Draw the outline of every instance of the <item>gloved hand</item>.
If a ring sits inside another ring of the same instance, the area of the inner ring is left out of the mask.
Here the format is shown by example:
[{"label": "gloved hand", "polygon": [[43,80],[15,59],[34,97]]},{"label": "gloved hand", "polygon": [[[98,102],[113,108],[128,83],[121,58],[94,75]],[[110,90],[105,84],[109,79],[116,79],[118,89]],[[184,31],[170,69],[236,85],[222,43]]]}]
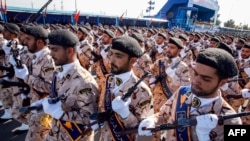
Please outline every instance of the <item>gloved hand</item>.
[{"label": "gloved hand", "polygon": [[128,117],[130,113],[129,108],[129,104],[131,103],[131,99],[130,98],[126,101],[124,102],[121,98],[121,96],[117,96],[112,102],[112,107],[113,111],[114,111],[118,114],[124,119]]},{"label": "gloved hand", "polygon": [[142,120],[139,125],[138,130],[138,134],[141,136],[151,136],[152,134],[151,130],[143,130],[143,128],[154,128],[155,127],[155,123],[153,118],[147,118],[143,120]]},{"label": "gloved hand", "polygon": [[52,117],[56,119],[60,119],[64,112],[62,109],[61,105],[62,105],[61,101],[56,102],[58,103],[51,104],[48,102],[48,98],[44,98],[43,102],[42,103],[44,112],[47,114],[51,115]]},{"label": "gloved hand", "polygon": [[216,126],[218,122],[218,116],[214,114],[207,114],[205,115],[201,115],[196,117],[197,123],[196,127],[196,131],[198,138],[199,141],[210,141],[210,139],[209,135],[211,130],[216,127]]},{"label": "gloved hand", "polygon": [[227,83],[224,84],[224,85],[220,87],[222,91],[226,91],[229,87],[228,88],[229,84]]},{"label": "gloved hand", "polygon": [[174,69],[173,69],[170,67],[168,67],[165,72],[166,72],[167,75],[171,77],[169,78],[173,78],[175,75],[176,68]]},{"label": "gloved hand", "polygon": [[22,100],[28,98],[29,96],[29,94],[25,94],[21,93],[21,96]]},{"label": "gloved hand", "polygon": [[3,45],[2,48],[4,50],[5,54],[10,54],[11,48],[11,47],[6,46],[8,45]]},{"label": "gloved hand", "polygon": [[242,89],[241,92],[243,98],[250,98],[250,90],[248,89]]},{"label": "gloved hand", "polygon": [[26,65],[24,64],[23,63],[23,68],[21,69],[19,69],[15,67],[14,66],[15,76],[21,79],[25,79],[25,78],[29,73]]},{"label": "gloved hand", "polygon": [[[44,99],[40,99],[40,100],[34,102],[30,104],[30,107],[38,107],[42,106],[42,103]],[[34,113],[37,113],[37,110],[33,110],[30,112]]]},{"label": "gloved hand", "polygon": [[12,54],[11,56],[10,54],[9,59],[10,64],[13,64],[11,65],[16,66],[16,62]]},{"label": "gloved hand", "polygon": [[98,125],[98,121],[97,123],[96,120],[90,120],[90,123],[96,122],[95,124],[91,126],[91,129],[95,131],[96,130],[100,128],[99,123]]}]

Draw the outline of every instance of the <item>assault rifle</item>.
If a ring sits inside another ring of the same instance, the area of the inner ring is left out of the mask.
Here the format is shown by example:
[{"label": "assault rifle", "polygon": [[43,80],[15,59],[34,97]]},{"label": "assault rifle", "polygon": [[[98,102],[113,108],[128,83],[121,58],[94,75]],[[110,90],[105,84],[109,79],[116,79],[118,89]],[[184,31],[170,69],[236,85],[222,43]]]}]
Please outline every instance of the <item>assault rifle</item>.
[{"label": "assault rifle", "polygon": [[[151,128],[143,128],[143,130],[152,130],[150,131],[154,133],[156,132],[164,130],[168,130],[172,129],[183,128],[191,126],[195,126],[197,125],[197,121],[194,117],[194,119],[190,119],[182,118],[178,120],[173,122],[174,123],[168,123],[156,126],[157,127]],[[235,114],[225,115],[218,115],[218,125],[222,125],[224,121],[225,120],[239,117],[246,116],[250,115],[250,111],[246,112],[238,113]],[[138,132],[138,128],[133,128],[135,129],[124,130],[116,133],[120,135],[129,134],[137,133]]]}]

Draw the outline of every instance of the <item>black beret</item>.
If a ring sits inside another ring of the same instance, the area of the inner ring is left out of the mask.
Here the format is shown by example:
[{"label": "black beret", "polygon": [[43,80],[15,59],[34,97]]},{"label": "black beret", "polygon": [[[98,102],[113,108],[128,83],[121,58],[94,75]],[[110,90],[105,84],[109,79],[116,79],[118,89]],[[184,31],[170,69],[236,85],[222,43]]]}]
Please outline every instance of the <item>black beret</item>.
[{"label": "black beret", "polygon": [[106,34],[110,37],[113,38],[115,38],[115,34],[110,30],[109,29],[105,29],[104,32]]},{"label": "black beret", "polygon": [[245,40],[241,38],[241,39],[238,40],[238,42],[240,42],[244,44],[245,44]]},{"label": "black beret", "polygon": [[83,27],[79,27],[79,31],[87,35],[89,34],[87,30]]},{"label": "black beret", "polygon": [[83,25],[83,29],[84,28],[88,30],[91,30],[91,26],[89,25]]},{"label": "black beret", "polygon": [[250,44],[249,43],[245,43],[245,46],[244,44],[243,48],[247,48],[250,49]]},{"label": "black beret", "polygon": [[184,34],[180,34],[179,37],[180,39],[184,39],[186,42],[188,39],[188,37]]},{"label": "black beret", "polygon": [[26,33],[28,32],[28,29],[32,26],[27,25],[23,25],[20,29],[21,32]]},{"label": "black beret", "polygon": [[65,47],[75,47],[76,44],[78,44],[79,40],[77,36],[73,33],[65,29],[58,29],[60,30],[56,30],[50,33],[48,37],[49,39],[49,44],[55,45],[59,45]]},{"label": "black beret", "polygon": [[4,30],[4,28],[1,24],[0,26],[0,32],[3,32]]},{"label": "black beret", "polygon": [[166,39],[166,35],[165,34],[160,32],[159,34],[158,32],[158,36],[160,36],[164,38],[165,39]]},{"label": "black beret", "polygon": [[140,57],[143,53],[141,48],[138,42],[133,38],[129,36],[119,36],[121,37],[114,38],[112,41],[112,47],[110,48],[121,51],[126,53],[132,57]]},{"label": "black beret", "polygon": [[220,42],[218,48],[222,49],[226,51],[232,55],[233,57],[233,50],[226,44],[222,42]]},{"label": "black beret", "polygon": [[144,42],[144,38],[143,38],[142,34],[134,32],[135,33],[132,33],[131,37],[132,37],[138,41],[140,42]]},{"label": "black beret", "polygon": [[34,27],[30,27],[26,29],[26,34],[34,36],[35,38],[42,39],[47,39],[48,37],[48,33],[49,35],[48,31],[41,26],[32,26]]},{"label": "black beret", "polygon": [[193,36],[199,37],[197,38],[201,39],[201,35],[197,33]]},{"label": "black beret", "polygon": [[20,28],[18,27],[19,26],[13,23],[6,23],[4,26],[5,29],[14,34],[18,35],[20,31]]},{"label": "black beret", "polygon": [[196,62],[199,63],[215,68],[218,72],[226,77],[230,77],[229,78],[236,76],[238,73],[238,69],[235,61],[234,60],[233,56],[231,55],[226,51],[222,49],[216,48],[206,48],[208,49],[201,50],[198,55],[196,59]]},{"label": "black beret", "polygon": [[154,31],[151,29],[150,29],[147,31],[151,33],[154,34]]},{"label": "black beret", "polygon": [[124,33],[124,29],[121,27],[117,27],[117,31],[118,29],[120,33],[121,32],[123,35]]},{"label": "black beret", "polygon": [[70,25],[70,29],[74,31],[75,32],[79,31],[78,30],[76,26],[72,25]]},{"label": "black beret", "polygon": [[183,45],[182,41],[178,38],[174,37],[170,37],[172,38],[169,38],[169,43],[175,44],[177,47],[181,49],[184,48]]},{"label": "black beret", "polygon": [[220,39],[216,37],[213,37],[209,40],[216,42],[220,42]]},{"label": "black beret", "polygon": [[175,36],[175,33],[173,31],[169,31],[168,34],[173,37]]}]

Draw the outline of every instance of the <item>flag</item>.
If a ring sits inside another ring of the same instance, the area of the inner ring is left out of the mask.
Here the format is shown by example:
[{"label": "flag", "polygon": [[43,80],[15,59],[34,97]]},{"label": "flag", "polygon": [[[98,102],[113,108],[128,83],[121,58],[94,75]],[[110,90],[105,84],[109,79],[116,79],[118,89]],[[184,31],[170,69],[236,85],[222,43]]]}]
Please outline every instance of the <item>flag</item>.
[{"label": "flag", "polygon": [[120,22],[121,21],[123,20],[123,16],[126,15],[127,17],[127,9],[126,11],[122,13],[122,14],[119,18]]},{"label": "flag", "polygon": [[47,8],[46,6],[44,13],[44,17],[48,16],[47,15]]},{"label": "flag", "polygon": [[74,14],[74,18],[76,22],[77,23],[79,19],[80,14],[80,10],[77,10],[75,16]]}]

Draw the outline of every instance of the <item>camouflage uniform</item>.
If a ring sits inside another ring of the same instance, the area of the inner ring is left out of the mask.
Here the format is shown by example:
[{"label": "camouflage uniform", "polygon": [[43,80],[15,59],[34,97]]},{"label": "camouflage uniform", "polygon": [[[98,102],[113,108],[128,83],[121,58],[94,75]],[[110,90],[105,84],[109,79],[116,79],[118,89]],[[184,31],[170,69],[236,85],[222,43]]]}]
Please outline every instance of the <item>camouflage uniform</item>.
[{"label": "camouflage uniform", "polygon": [[[193,119],[197,116],[203,114],[211,113],[215,113],[217,115],[223,115],[234,114],[235,112],[229,104],[220,96],[215,100],[215,101],[207,105],[193,110],[191,108],[191,111],[189,115],[189,118]],[[152,116],[154,119],[156,123],[156,125],[159,125],[167,123],[172,123],[177,120],[176,119],[176,105],[178,97],[179,90],[168,100],[167,100],[165,104],[161,107],[160,112]],[[220,140],[220,141],[224,140],[224,126],[222,125],[217,125],[212,131],[211,129],[210,136],[211,140]],[[177,140],[176,137],[175,130],[169,130],[165,131],[167,139],[164,140],[169,140],[173,141]],[[233,124],[237,125],[238,124],[242,124],[240,118],[232,118],[234,119],[230,119],[224,120],[224,125],[228,125]],[[196,141],[198,141],[195,128],[197,127],[195,126],[191,126],[190,130],[191,140]],[[185,103],[190,106],[191,106],[192,101],[194,96],[195,95],[190,92],[189,92],[185,95],[190,95],[186,98]]]},{"label": "camouflage uniform", "polygon": [[[62,126],[60,120],[66,121],[67,122],[80,124],[85,125],[90,123],[89,119],[89,115],[97,111],[98,107],[97,102],[97,98],[99,94],[97,83],[88,71],[81,67],[80,63],[78,61],[73,63],[70,69],[64,73],[61,78],[57,77],[56,87],[56,91],[59,97],[63,95],[67,97],[62,99],[62,108],[64,112],[63,116],[58,120],[53,117],[52,123],[52,127],[50,131],[45,140],[48,141],[67,141],[72,140],[66,132],[65,127]],[[90,132],[85,136],[78,139],[84,141],[94,141],[94,132]],[[70,126],[65,126],[70,129]],[[73,86],[72,88],[72,84],[74,84]]]},{"label": "camouflage uniform", "polygon": [[[152,95],[149,88],[145,83],[141,82],[138,86],[136,90],[134,92],[131,97],[131,102],[129,106],[130,112],[129,116],[125,119],[121,119],[119,115],[117,117],[120,122],[122,122],[126,129],[134,128],[138,125],[141,120],[147,117],[150,110],[150,106],[152,98]],[[124,95],[130,87],[132,87],[138,80],[138,78],[132,72],[132,74],[128,79],[126,82],[121,82],[120,84],[118,80],[113,77],[109,77],[109,81],[111,84],[110,89],[111,87],[112,99],[111,97],[112,101],[115,97]],[[110,130],[111,130],[107,122],[105,122],[103,127],[101,129],[100,141],[110,141],[114,140],[111,135]],[[113,91],[115,87],[118,83],[120,89],[119,89],[115,91],[119,91],[113,95]],[[131,134],[131,136],[132,140],[136,140],[136,134]]]},{"label": "camouflage uniform", "polygon": [[[51,86],[52,74],[55,68],[53,60],[51,56],[50,55],[50,50],[46,47],[42,49],[39,56],[35,56],[38,54],[32,54],[32,58],[33,60],[29,62],[30,64],[26,67],[30,68],[30,73],[29,75],[25,77],[24,82],[28,84],[32,89],[30,95],[31,99],[31,103],[32,103],[40,99],[49,95],[51,89],[50,88]],[[29,120],[29,130],[26,136],[26,141],[31,141],[35,140],[38,141],[42,141],[47,134],[51,127],[51,117],[43,112],[44,111],[39,111],[36,113],[30,113]]]},{"label": "camouflage uniform", "polygon": [[80,63],[84,68],[88,70],[93,63],[92,56],[91,52],[93,51],[93,46],[92,48],[91,44],[88,43],[87,40],[85,40],[81,42],[80,49],[78,51],[78,58],[80,62]]},{"label": "camouflage uniform", "polygon": [[[172,78],[169,74],[167,74],[166,83],[168,86],[172,94],[181,86],[189,85],[190,83],[190,79],[188,67],[183,61],[181,61],[179,57],[177,57],[171,60],[174,60],[171,62],[170,63],[168,58],[164,58],[157,60],[154,64],[152,68],[152,72],[154,76],[159,76],[159,61],[161,61],[166,66],[165,71],[166,69],[167,71],[168,67],[174,67],[172,71],[176,71],[171,73],[175,73],[174,74]],[[154,106],[154,112],[158,112],[159,111],[161,106],[166,102],[167,98],[164,93],[162,87],[161,83],[156,81],[155,85],[152,89],[152,90],[154,101],[153,108]]]}]

